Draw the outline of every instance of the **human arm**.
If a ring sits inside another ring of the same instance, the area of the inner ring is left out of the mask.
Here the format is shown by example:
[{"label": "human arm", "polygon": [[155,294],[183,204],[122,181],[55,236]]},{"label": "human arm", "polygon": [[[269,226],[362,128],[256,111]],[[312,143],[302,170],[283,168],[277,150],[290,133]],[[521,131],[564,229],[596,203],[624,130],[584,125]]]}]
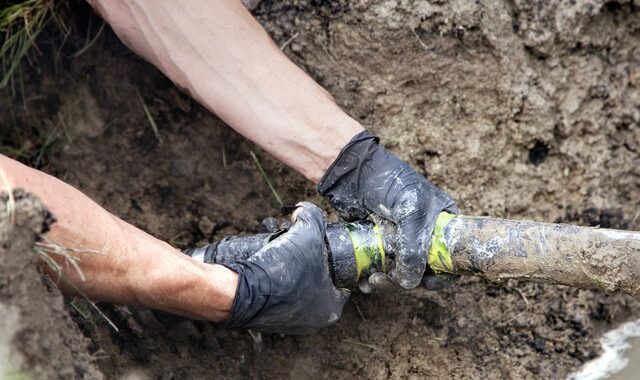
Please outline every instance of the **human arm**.
[{"label": "human arm", "polygon": [[[341,149],[350,146],[351,139],[363,132],[363,127],[338,107],[332,97],[286,57],[238,0],[187,0],[182,2],[88,0],[111,25],[122,41],[155,65],[180,87],[184,88],[201,103],[226,121],[229,125],[320,186],[320,192],[332,199],[332,204],[344,214],[348,213],[336,200],[349,203],[361,218],[373,213],[397,223],[401,241],[396,267],[392,271],[393,278],[404,288],[413,288],[419,284],[425,271],[431,233],[438,213],[443,210],[455,211],[455,206],[447,194],[437,189],[423,176],[373,141],[373,136],[367,137],[363,143],[367,145],[367,152],[354,152]],[[422,283],[432,288],[440,287],[429,277]],[[386,192],[392,189],[393,197]]]},{"label": "human arm", "polygon": [[123,42],[158,68],[174,82],[233,128],[291,167],[317,183],[343,147],[354,135],[363,130],[362,126],[337,106],[332,96],[285,56],[258,23],[238,0],[217,0],[159,1],[147,0],[128,1],[122,0],[89,0],[90,4],[103,16]]},{"label": "human arm", "polygon": [[79,260],[78,266],[84,275],[83,280],[77,270],[56,254],[50,255],[62,269],[62,276],[44,264],[44,269],[66,294],[82,294],[96,301],[143,306],[148,308],[165,311],[191,318],[222,322],[222,328],[251,328],[259,331],[289,333],[308,333],[337,322],[348,297],[348,291],[335,289],[329,273],[325,243],[325,221],[321,211],[313,204],[303,203],[291,229],[246,260],[227,263],[223,265],[201,263],[112,215],[76,189],[55,178],[0,155],[0,167],[11,188],[22,188],[38,196],[55,216],[56,221],[46,235],[47,243],[68,249],[67,254]]},{"label": "human arm", "polygon": [[138,305],[170,312],[192,318],[219,321],[228,320],[236,291],[238,278],[234,271],[223,266],[197,263],[169,245],[136,228],[111,214],[73,187],[51,176],[26,166],[0,154],[0,166],[12,188],[22,188],[38,196],[58,220],[47,234],[47,239],[60,246],[77,250],[71,254],[80,259],[79,266],[87,280],[83,281],[77,271],[58,257],[66,279],[58,279],[55,272],[47,270],[66,294],[77,294],[76,288],[70,285],[69,280],[88,297],[93,300],[123,304]]}]

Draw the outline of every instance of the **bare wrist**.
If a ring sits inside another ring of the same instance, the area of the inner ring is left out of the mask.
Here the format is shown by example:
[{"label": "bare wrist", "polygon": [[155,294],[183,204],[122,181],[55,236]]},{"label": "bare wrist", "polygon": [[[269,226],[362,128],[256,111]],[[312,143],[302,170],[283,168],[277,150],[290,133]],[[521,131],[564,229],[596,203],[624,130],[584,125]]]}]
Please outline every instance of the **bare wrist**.
[{"label": "bare wrist", "polygon": [[228,319],[233,306],[238,279],[238,274],[224,266],[198,263],[167,245],[168,250],[157,251],[157,260],[148,262],[143,272],[139,271],[127,271],[130,291],[127,293],[137,295],[133,303],[154,309],[158,309],[186,317],[196,319],[209,320],[218,322]]},{"label": "bare wrist", "polygon": [[356,121],[343,114],[342,120],[336,120],[330,127],[326,121],[325,126],[321,126],[314,128],[314,133],[308,133],[314,138],[304,141],[302,148],[308,157],[309,163],[304,163],[301,155],[297,155],[284,162],[300,171],[301,173],[315,184],[318,184],[328,169],[338,156],[341,150],[355,135],[363,130],[363,127]]},{"label": "bare wrist", "polygon": [[[233,308],[237,289],[239,276],[236,272],[221,265],[211,265],[212,269],[211,294],[211,299],[216,306],[215,308],[217,312],[210,319],[217,322],[221,322],[229,319]],[[211,264],[203,264],[207,266]]]}]

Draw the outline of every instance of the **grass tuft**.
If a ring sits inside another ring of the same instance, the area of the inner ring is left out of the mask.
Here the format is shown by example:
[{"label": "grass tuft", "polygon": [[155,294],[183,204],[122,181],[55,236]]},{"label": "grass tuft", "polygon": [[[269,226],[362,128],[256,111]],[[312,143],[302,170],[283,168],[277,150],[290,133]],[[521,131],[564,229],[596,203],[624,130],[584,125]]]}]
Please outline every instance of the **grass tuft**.
[{"label": "grass tuft", "polygon": [[0,47],[0,67],[1,71],[0,84],[0,89],[7,87],[10,83],[14,87],[13,79],[15,74],[19,69],[22,61],[33,48],[37,48],[35,44],[36,39],[41,32],[53,17],[54,13],[54,0],[24,0],[22,1],[9,1],[10,5],[7,5],[0,9],[0,33],[2,45]]},{"label": "grass tuft", "polygon": [[0,153],[17,160],[29,166],[37,169],[41,169],[47,165],[52,155],[62,149],[68,141],[62,126],[55,125],[48,131],[37,131],[43,135],[39,136],[38,142],[32,146],[27,146],[19,148],[0,145]]}]

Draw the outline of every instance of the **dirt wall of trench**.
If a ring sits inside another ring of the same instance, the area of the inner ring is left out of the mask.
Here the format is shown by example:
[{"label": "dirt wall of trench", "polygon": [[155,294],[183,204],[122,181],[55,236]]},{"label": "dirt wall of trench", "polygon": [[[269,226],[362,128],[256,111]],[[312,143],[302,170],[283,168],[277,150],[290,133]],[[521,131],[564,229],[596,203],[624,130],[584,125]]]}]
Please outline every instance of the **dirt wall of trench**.
[{"label": "dirt wall of trench", "polygon": [[4,379],[51,379],[55,378],[102,379],[102,375],[88,349],[89,340],[83,336],[65,308],[65,303],[62,296],[54,284],[48,283],[38,270],[39,257],[36,253],[36,242],[41,241],[41,234],[47,231],[53,220],[52,216],[37,198],[20,190],[16,190],[10,200],[6,192],[0,192],[0,285],[0,377]]}]

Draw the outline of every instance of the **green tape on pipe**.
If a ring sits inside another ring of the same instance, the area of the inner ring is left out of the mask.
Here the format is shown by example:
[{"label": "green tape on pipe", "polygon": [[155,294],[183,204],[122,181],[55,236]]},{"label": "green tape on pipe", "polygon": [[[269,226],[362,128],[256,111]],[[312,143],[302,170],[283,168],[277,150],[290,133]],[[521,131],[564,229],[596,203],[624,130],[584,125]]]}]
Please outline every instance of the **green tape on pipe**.
[{"label": "green tape on pipe", "polygon": [[383,242],[382,231],[378,225],[364,227],[356,224],[346,224],[347,230],[351,239],[354,251],[356,266],[356,280],[360,278],[363,272],[375,267],[379,270],[386,271],[386,255]]},{"label": "green tape on pipe", "polygon": [[[346,228],[351,239],[354,252],[356,267],[356,280],[359,279],[364,272],[373,268],[386,272],[386,255],[381,228],[376,224],[367,226],[349,223]],[[454,273],[454,269],[451,257],[445,242],[444,235],[444,229],[447,224],[456,217],[452,214],[443,212],[437,217],[435,227],[432,236],[431,245],[428,254],[428,263],[430,267],[436,274],[445,273]]]},{"label": "green tape on pipe", "polygon": [[432,236],[431,244],[428,256],[428,265],[436,274],[447,273],[454,273],[453,263],[444,238],[444,228],[457,216],[446,212],[441,212],[436,219],[436,224]]}]

